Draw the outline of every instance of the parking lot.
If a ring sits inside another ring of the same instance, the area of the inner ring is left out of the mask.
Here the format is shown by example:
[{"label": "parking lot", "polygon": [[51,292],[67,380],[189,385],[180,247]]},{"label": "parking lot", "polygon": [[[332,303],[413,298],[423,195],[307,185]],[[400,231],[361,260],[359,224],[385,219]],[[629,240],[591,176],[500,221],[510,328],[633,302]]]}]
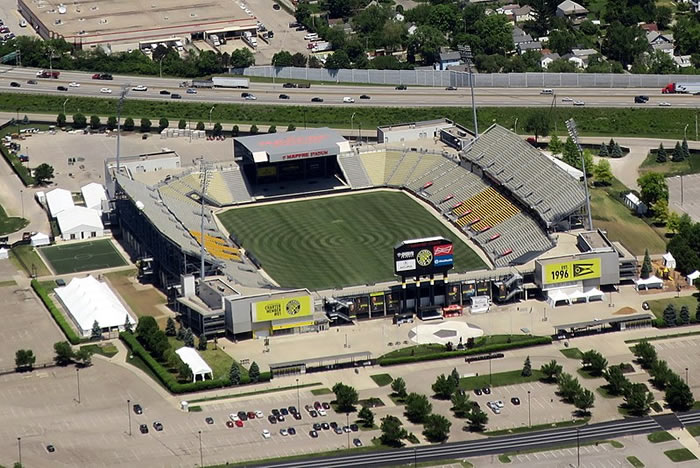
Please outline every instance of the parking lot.
[{"label": "parking lot", "polygon": [[15,365],[15,354],[18,349],[31,349],[37,359],[37,365],[53,361],[53,343],[65,339],[49,314],[34,294],[30,288],[25,288],[9,283],[16,272],[15,266],[8,260],[0,260],[0,278],[9,282],[4,286],[0,286],[0,296],[3,302],[3,306],[0,310],[0,318],[3,324],[3,334],[0,343],[0,369],[13,369]]},{"label": "parking lot", "polygon": [[658,341],[652,343],[656,350],[659,358],[667,361],[671,369],[685,380],[687,371],[688,383],[692,390],[697,393],[700,389],[700,363],[697,358],[700,348],[700,338],[694,337],[684,337],[686,338],[673,339]]},{"label": "parking lot", "polygon": [[[92,182],[102,182],[104,177],[104,159],[116,156],[116,133],[108,134],[85,134],[58,131],[54,134],[42,132],[35,134],[22,142],[22,152],[29,155],[32,167],[46,162],[54,167],[54,185],[77,192],[82,185]],[[140,133],[123,134],[121,140],[121,156],[130,156],[160,152],[164,147],[175,151],[180,155],[182,166],[191,166],[194,160],[202,156],[210,162],[232,161],[231,140],[215,141],[199,140],[182,137],[163,139],[158,135],[151,134],[148,139],[143,140]],[[69,164],[68,158],[77,158],[76,164]],[[176,126],[178,122],[171,122],[171,126]]]}]

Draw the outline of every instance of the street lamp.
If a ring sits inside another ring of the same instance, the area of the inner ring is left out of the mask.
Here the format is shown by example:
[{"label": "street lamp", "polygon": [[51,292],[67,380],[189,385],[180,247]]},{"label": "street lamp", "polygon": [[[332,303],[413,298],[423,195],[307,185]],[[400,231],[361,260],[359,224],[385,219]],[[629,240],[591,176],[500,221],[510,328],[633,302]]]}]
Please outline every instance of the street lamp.
[{"label": "street lamp", "polygon": [[20,189],[21,206],[22,214],[22,218],[24,218],[24,212],[23,195],[23,189]]},{"label": "street lamp", "polygon": [[17,437],[18,447],[18,457],[19,465],[22,466],[22,461],[21,442],[21,437]]},{"label": "street lamp", "polygon": [[688,367],[685,368],[686,380],[686,385],[689,385],[689,371]]},{"label": "street lamp", "polygon": [[216,106],[214,104],[209,111],[209,122],[211,128],[212,122],[212,113]]},{"label": "street lamp", "polygon": [[162,80],[162,62],[165,57],[165,55],[159,59],[159,75]]},{"label": "street lamp", "polygon": [[63,112],[64,116],[66,112],[66,104],[69,100],[69,98],[66,98],[63,104]]},{"label": "street lamp", "polygon": [[684,126],[684,139],[687,139],[687,131],[689,124],[686,124],[685,128]]},{"label": "street lamp", "polygon": [[579,427],[576,428],[577,440],[577,467],[580,467],[580,431]]},{"label": "street lamp", "polygon": [[469,79],[471,92],[471,96],[473,116],[473,121],[475,136],[478,137],[479,135],[477,117],[477,110],[474,95],[474,75],[471,68],[472,64],[473,55],[470,46],[459,45],[458,49],[462,59],[466,64],[469,75]]},{"label": "street lamp", "polygon": [[296,377],[297,394],[297,398],[298,402],[297,407],[297,411],[300,411],[301,407],[300,406],[300,401],[299,384],[299,379],[297,378]]},{"label": "street lamp", "polygon": [[351,116],[351,136],[353,132],[354,134],[354,123],[353,123],[356,112],[353,112]]},{"label": "street lamp", "polygon": [[199,439],[200,458],[200,467],[204,466],[203,465],[203,459],[202,440],[202,434],[201,430],[198,431]]},{"label": "street lamp", "polygon": [[77,368],[76,369],[77,387],[77,403],[80,404],[81,402],[80,389],[79,370],[81,369]]},{"label": "street lamp", "polygon": [[531,395],[531,391],[529,390],[527,391],[528,399],[528,426],[531,427],[531,401],[530,397]]},{"label": "street lamp", "polygon": [[493,386],[492,385],[492,360],[493,359],[489,358],[489,387]]},{"label": "street lamp", "polygon": [[[348,429],[347,436],[348,449],[350,449],[350,432]],[[349,430],[349,412],[346,412],[346,425],[348,428]]]},{"label": "street lamp", "polygon": [[129,436],[132,436],[131,416],[130,405],[130,399],[127,399],[127,404],[128,424],[128,430]]},{"label": "street lamp", "polygon": [[577,146],[581,160],[584,183],[584,187],[586,202],[586,206],[588,218],[588,229],[593,230],[592,217],[590,203],[590,199],[588,190],[587,177],[583,150],[579,142],[576,124],[573,118],[565,121],[569,135]]},{"label": "street lamp", "polygon": [[517,133],[517,129],[518,119],[516,116],[514,124],[514,133],[518,134]]}]

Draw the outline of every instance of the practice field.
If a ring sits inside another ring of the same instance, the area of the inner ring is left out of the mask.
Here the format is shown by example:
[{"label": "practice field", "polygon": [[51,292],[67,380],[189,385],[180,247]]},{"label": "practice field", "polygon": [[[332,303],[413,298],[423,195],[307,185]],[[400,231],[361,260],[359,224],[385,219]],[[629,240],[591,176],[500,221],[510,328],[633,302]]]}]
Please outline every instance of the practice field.
[{"label": "practice field", "polygon": [[229,232],[234,233],[245,248],[249,250],[260,260],[262,267],[282,287],[304,287],[315,290],[386,281],[394,279],[392,259],[394,245],[403,240],[433,236],[443,236],[454,241],[454,271],[462,272],[486,267],[478,255],[418,203],[403,193],[381,191],[375,192],[232,209],[220,214],[220,219]]},{"label": "practice field", "polygon": [[40,249],[42,254],[50,264],[53,270],[58,274],[63,274],[122,266],[127,264],[125,260],[112,244],[109,239],[98,240],[47,247]]}]

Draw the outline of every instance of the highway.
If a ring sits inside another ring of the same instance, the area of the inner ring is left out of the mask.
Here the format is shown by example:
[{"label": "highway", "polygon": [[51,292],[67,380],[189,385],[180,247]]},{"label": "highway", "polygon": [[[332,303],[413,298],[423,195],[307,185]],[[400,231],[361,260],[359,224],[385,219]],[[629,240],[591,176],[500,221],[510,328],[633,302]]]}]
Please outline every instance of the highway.
[{"label": "highway", "polygon": [[582,442],[609,439],[628,435],[648,433],[677,427],[681,424],[700,423],[700,411],[676,415],[672,414],[642,418],[634,418],[581,426],[577,428],[566,428],[460,442],[383,451],[371,451],[341,456],[309,458],[285,462],[260,464],[250,463],[249,467],[288,468],[335,468],[360,466],[367,467],[377,467],[391,465],[400,465],[437,460],[459,459],[561,445],[576,445],[577,439]]},{"label": "highway", "polygon": [[[182,98],[179,102],[233,103],[320,106],[328,105],[394,107],[457,106],[471,105],[470,93],[466,88],[450,91],[443,88],[408,86],[407,90],[397,90],[392,86],[379,86],[361,85],[353,86],[312,84],[310,88],[283,88],[284,79],[276,83],[250,82],[250,90],[198,88],[196,94],[187,94],[185,88],[180,87],[181,79],[172,78],[115,76],[112,81],[93,80],[88,72],[61,72],[59,79],[46,79],[36,78],[37,69],[0,66],[0,91],[7,92],[86,97],[116,97],[124,84],[130,87],[141,85],[148,87],[148,91],[130,91],[127,99],[171,100],[170,95],[160,95],[161,90],[179,94]],[[661,102],[669,103],[673,107],[697,108],[700,104],[700,96],[686,95],[662,95],[658,88],[554,88],[557,107],[572,107],[574,100],[584,101],[586,107],[658,107]],[[477,105],[484,107],[550,107],[554,96],[541,94],[539,88],[483,88],[475,90]],[[635,95],[647,95],[651,100],[646,104],[633,104]],[[245,100],[241,95],[242,91],[255,94],[256,100]],[[345,96],[355,98],[355,103],[342,103]],[[112,94],[100,93],[101,88],[111,88]],[[313,97],[323,98],[323,102],[310,102]],[[65,86],[69,91],[58,91],[57,86]],[[78,83],[80,87],[68,87],[71,82]],[[11,87],[10,82],[17,82],[21,87]],[[279,94],[286,94],[290,99],[280,99]],[[371,99],[359,99],[362,94],[368,95]],[[35,80],[37,84],[28,84],[28,80]],[[564,97],[573,100],[564,102]]]}]

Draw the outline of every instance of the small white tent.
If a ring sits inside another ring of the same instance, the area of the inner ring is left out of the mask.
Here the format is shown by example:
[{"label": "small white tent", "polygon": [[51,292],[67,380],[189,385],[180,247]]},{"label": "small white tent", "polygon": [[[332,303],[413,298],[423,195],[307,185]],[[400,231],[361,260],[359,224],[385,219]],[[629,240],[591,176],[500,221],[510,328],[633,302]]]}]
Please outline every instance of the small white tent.
[{"label": "small white tent", "polygon": [[659,289],[663,289],[663,280],[653,275],[646,279],[639,279],[635,281],[637,291],[638,290]]},{"label": "small white tent", "polygon": [[699,278],[700,278],[700,271],[696,270],[695,271],[689,274],[688,274],[686,278],[689,285],[694,285],[695,281]]},{"label": "small white tent", "polygon": [[8,259],[9,257],[9,249],[4,248],[0,248],[0,259]]},{"label": "small white tent", "polygon": [[49,245],[50,243],[50,237],[46,234],[39,232],[38,232],[31,237],[31,245],[36,247],[37,246],[42,246]]},{"label": "small white tent", "polygon": [[676,261],[672,254],[668,252],[663,255],[663,258],[664,266],[670,269],[675,269],[676,267]]},{"label": "small white tent", "polygon": [[96,182],[92,182],[80,188],[87,208],[102,212],[102,201],[107,199],[107,198],[104,186]]},{"label": "small white tent", "polygon": [[197,377],[199,376],[201,380],[205,380],[208,374],[210,379],[213,379],[213,371],[195,349],[185,346],[184,346],[174,351],[177,353],[184,363],[188,365],[192,371],[193,375],[193,382],[197,381]]},{"label": "small white tent", "polygon": [[55,217],[61,212],[74,207],[74,204],[71,192],[67,190],[59,188],[57,188],[45,193],[46,201],[49,211],[51,217]]}]

